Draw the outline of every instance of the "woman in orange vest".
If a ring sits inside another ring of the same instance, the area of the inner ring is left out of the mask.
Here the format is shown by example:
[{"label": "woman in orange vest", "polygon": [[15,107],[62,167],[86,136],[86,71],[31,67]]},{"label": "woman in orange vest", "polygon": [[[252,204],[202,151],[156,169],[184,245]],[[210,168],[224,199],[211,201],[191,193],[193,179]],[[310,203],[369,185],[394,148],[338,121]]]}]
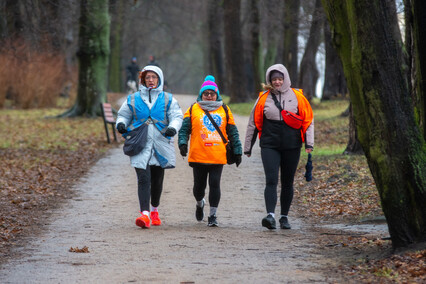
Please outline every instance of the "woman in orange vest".
[{"label": "woman in orange vest", "polygon": [[208,227],[214,227],[218,226],[216,214],[220,199],[220,182],[223,165],[227,164],[226,151],[226,147],[221,136],[212,122],[213,120],[222,133],[226,141],[229,140],[233,147],[237,166],[241,163],[242,147],[237,129],[231,111],[228,106],[224,105],[213,76],[208,75],[201,87],[196,103],[189,108],[184,115],[184,119],[179,134],[178,143],[181,155],[186,156],[188,152],[188,141],[190,137],[188,161],[193,170],[194,181],[193,194],[196,200],[196,219],[201,222],[204,217],[205,191],[208,180],[209,188],[209,195],[210,213],[208,219]]},{"label": "woman in orange vest", "polygon": [[[249,118],[245,140],[244,153],[249,157],[251,156],[252,148],[256,140],[256,136],[259,135],[259,144],[261,148],[261,156],[265,174],[266,182],[264,194],[267,216],[262,219],[262,226],[271,229],[276,229],[275,214],[275,209],[277,202],[277,190],[279,170],[281,169],[281,194],[280,198],[281,210],[279,222],[282,229],[290,229],[291,227],[288,221],[288,215],[294,192],[293,187],[294,177],[299,161],[302,144],[305,143],[305,152],[312,153],[314,144],[314,127],[313,114],[310,104],[304,96],[302,90],[291,88],[291,83],[287,69],[281,64],[275,64],[267,69],[265,91],[260,93]],[[289,117],[283,116],[282,112],[286,113]]]}]

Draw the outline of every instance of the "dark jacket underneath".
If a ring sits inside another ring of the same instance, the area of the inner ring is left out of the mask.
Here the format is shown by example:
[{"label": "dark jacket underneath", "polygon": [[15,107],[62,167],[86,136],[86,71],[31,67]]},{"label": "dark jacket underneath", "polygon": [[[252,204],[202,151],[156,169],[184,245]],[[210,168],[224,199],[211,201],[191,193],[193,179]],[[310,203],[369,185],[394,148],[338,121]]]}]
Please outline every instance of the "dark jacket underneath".
[{"label": "dark jacket underneath", "polygon": [[300,129],[295,129],[290,127],[286,125],[283,121],[271,120],[264,118],[262,133],[260,139],[260,147],[265,148],[270,148],[282,150],[301,148],[302,144],[302,141]]}]

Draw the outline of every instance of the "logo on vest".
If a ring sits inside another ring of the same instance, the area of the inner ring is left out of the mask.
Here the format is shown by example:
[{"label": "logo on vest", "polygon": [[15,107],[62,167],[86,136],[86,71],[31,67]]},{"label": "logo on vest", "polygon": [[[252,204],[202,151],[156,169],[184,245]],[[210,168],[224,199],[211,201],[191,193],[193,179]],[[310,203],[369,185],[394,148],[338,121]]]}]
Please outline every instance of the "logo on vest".
[{"label": "logo on vest", "polygon": [[[210,120],[208,116],[204,115],[203,120],[203,125],[206,127],[208,131],[212,132],[216,130],[214,126]],[[213,119],[219,127],[222,123],[222,118],[221,116],[217,114],[212,114],[214,115],[211,115]]]}]

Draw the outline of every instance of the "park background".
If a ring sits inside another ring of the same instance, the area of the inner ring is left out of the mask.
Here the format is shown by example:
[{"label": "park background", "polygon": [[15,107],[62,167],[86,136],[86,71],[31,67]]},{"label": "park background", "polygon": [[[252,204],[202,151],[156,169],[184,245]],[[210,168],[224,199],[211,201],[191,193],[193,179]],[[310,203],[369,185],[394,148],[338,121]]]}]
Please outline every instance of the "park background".
[{"label": "park background", "polygon": [[[112,146],[106,143],[102,121],[92,118],[100,113],[98,102],[108,101],[114,104],[126,91],[125,68],[132,57],[137,57],[140,68],[146,64],[150,55],[154,55],[165,74],[169,90],[174,93],[196,93],[206,73],[214,75],[221,91],[234,110],[247,115],[260,89],[266,68],[273,63],[281,62],[289,69],[293,87],[303,88],[316,113],[316,187],[302,198],[312,214],[324,218],[355,220],[383,218],[375,184],[364,155],[342,155],[352,153],[359,154],[363,152],[350,125],[354,118],[350,111],[348,89],[341,62],[333,45],[328,23],[320,1],[228,1],[143,1],[83,1],[63,0],[57,1],[3,1],[0,5],[1,24],[0,83],[1,126],[2,176],[2,244],[8,248],[11,240],[25,232],[26,222],[22,216],[40,208],[40,204],[51,206],[50,198],[66,198],[66,188],[81,176],[89,166]],[[79,62],[84,56],[81,34],[82,11],[89,5],[93,5],[88,18],[99,19],[98,36],[102,36],[102,26],[109,25],[108,39],[93,50],[106,64],[98,71],[105,76],[101,90],[91,106],[81,112],[69,112],[85,95],[79,87]],[[402,39],[406,37],[404,19],[407,14],[402,3],[396,2],[395,9]],[[378,267],[379,274],[395,276],[391,267]],[[59,120],[52,117],[65,115],[80,117],[70,120]]]}]

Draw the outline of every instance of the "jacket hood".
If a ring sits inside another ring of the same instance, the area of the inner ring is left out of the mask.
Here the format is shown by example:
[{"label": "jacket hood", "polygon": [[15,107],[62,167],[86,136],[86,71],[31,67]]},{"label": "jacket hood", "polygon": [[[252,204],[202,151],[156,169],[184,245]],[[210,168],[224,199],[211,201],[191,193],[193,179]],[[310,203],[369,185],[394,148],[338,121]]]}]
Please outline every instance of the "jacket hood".
[{"label": "jacket hood", "polygon": [[284,80],[283,85],[277,90],[283,93],[287,91],[290,88],[291,84],[291,80],[290,80],[288,71],[284,65],[280,64],[276,64],[271,66],[267,69],[265,78],[266,80],[267,85],[272,85],[270,78],[270,75],[273,70],[281,72],[284,76]]},{"label": "jacket hood", "polygon": [[[153,72],[157,74],[159,78],[159,83],[157,87],[154,89],[159,91],[163,91],[164,82],[164,78],[162,70],[158,67],[153,65],[149,65],[147,66],[146,66],[142,69],[141,74],[145,73],[149,71]],[[139,82],[141,91],[142,90],[148,90],[148,89],[142,82],[140,78]]]}]

